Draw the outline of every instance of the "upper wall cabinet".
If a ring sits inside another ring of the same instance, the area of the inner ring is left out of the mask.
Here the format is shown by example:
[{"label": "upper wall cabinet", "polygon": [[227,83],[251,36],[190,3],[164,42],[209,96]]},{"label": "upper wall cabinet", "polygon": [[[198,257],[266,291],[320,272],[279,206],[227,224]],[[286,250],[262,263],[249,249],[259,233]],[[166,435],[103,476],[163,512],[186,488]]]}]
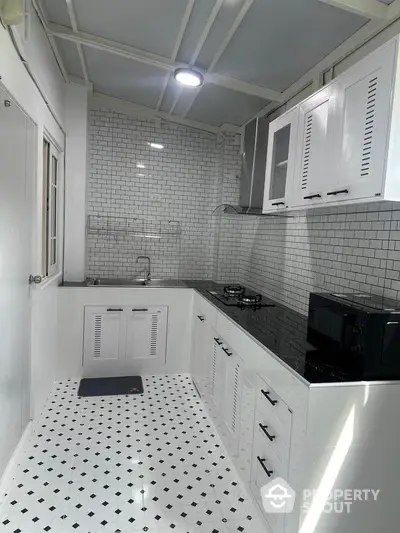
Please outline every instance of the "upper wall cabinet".
[{"label": "upper wall cabinet", "polygon": [[284,209],[289,207],[288,201],[292,187],[295,163],[298,120],[298,108],[296,107],[280,117],[271,124],[269,131],[268,149],[266,165],[266,179],[264,192],[263,213]]},{"label": "upper wall cabinet", "polygon": [[392,41],[386,46],[371,54],[339,77],[333,84],[337,97],[337,106],[334,124],[335,142],[331,148],[334,155],[334,173],[325,197],[325,202],[348,201],[382,198],[385,174],[388,141],[390,129],[391,102],[397,41]]},{"label": "upper wall cabinet", "polygon": [[291,205],[295,207],[305,206],[324,202],[324,192],[331,178],[332,164],[330,160],[331,153],[330,148],[333,142],[334,136],[333,124],[336,108],[336,93],[335,88],[331,85],[313,95],[299,106],[299,121],[297,143],[297,152],[293,192]]},{"label": "upper wall cabinet", "polygon": [[[400,79],[399,36],[372,53],[288,113],[271,123],[270,130],[264,204],[264,212],[269,212],[277,201],[279,206],[294,209],[376,201],[400,201],[400,182],[398,171],[400,159]],[[297,137],[295,142],[290,139],[288,150],[287,131],[285,127],[290,117],[294,117],[297,111],[298,115]],[[288,168],[285,187],[278,171],[284,158],[280,153],[285,149],[288,154]],[[288,186],[289,169],[294,157],[295,153],[295,164],[292,173],[292,186]]]}]

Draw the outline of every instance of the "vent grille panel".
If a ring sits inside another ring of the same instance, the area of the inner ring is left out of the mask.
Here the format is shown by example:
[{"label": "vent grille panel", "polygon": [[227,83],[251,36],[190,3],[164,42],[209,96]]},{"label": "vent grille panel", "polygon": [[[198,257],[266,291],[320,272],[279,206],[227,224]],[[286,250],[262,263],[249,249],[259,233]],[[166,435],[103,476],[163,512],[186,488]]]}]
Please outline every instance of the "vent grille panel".
[{"label": "vent grille panel", "polygon": [[239,390],[240,367],[237,363],[234,370],[233,391],[233,399],[232,412],[231,427],[232,433],[235,434],[238,429],[237,427],[238,415]]},{"label": "vent grille panel", "polygon": [[302,182],[301,187],[303,190],[307,188],[309,169],[311,154],[311,146],[313,127],[313,114],[308,114],[306,121],[305,132],[303,153],[302,176]]},{"label": "vent grille panel", "polygon": [[94,358],[100,358],[101,356],[102,333],[102,316],[100,315],[96,315],[95,317],[94,330]]},{"label": "vent grille panel", "polygon": [[375,121],[376,104],[377,98],[378,80],[379,82],[377,75],[369,80],[368,85],[365,119],[364,133],[362,150],[360,172],[362,178],[370,175],[371,167],[371,154],[373,146],[373,141]]},{"label": "vent grille panel", "polygon": [[150,356],[154,358],[157,354],[157,349],[158,327],[158,316],[157,314],[153,314],[151,320],[151,325],[150,346]]}]

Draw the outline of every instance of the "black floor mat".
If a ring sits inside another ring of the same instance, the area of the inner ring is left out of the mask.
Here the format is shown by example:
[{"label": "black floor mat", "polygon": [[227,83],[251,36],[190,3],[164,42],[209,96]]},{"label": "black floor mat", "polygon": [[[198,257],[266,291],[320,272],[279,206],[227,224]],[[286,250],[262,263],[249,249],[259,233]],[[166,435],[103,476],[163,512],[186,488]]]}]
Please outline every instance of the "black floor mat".
[{"label": "black floor mat", "polygon": [[78,396],[82,397],[101,396],[118,395],[141,394],[144,392],[142,378],[139,376],[129,376],[125,377],[100,378],[82,379],[78,391]]}]

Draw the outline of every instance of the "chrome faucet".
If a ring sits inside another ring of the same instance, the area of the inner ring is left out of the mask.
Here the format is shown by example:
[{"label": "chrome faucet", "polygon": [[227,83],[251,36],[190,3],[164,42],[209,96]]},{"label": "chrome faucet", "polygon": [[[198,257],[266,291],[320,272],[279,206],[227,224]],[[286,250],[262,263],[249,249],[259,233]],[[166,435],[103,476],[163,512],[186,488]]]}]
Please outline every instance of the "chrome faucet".
[{"label": "chrome faucet", "polygon": [[144,281],[144,284],[146,284],[150,282],[151,280],[151,260],[149,256],[146,256],[142,255],[137,257],[136,262],[137,264],[139,261],[139,260],[143,259],[148,261],[148,266],[147,275]]}]

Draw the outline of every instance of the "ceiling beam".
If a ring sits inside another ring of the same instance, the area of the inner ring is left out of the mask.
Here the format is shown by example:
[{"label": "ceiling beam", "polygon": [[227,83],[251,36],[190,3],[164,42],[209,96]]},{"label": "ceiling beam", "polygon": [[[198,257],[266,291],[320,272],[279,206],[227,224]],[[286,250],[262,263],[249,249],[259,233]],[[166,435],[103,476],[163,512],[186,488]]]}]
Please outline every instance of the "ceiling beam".
[{"label": "ceiling beam", "polygon": [[236,79],[215,73],[210,73],[205,75],[205,81],[212,84],[246,94],[250,96],[255,96],[260,98],[277,102],[282,102],[283,100],[282,93],[260,86]]},{"label": "ceiling beam", "polygon": [[134,117],[141,116],[145,117],[162,119],[189,127],[215,134],[226,132],[241,134],[241,128],[228,123],[224,124],[220,127],[211,125],[198,121],[181,117],[175,115],[171,117],[165,112],[161,112],[151,108],[99,93],[95,92],[89,102],[91,108],[94,109],[100,108],[122,113]]},{"label": "ceiling beam", "polygon": [[[194,65],[200,54],[206,40],[216,19],[223,4],[225,0],[216,0],[212,11],[208,19],[204,29],[197,44],[193,54],[190,61],[190,66]],[[172,115],[176,107],[183,92],[183,86],[180,87],[174,100],[169,111],[169,115]],[[201,86],[200,88],[195,92],[199,92],[201,90]]]},{"label": "ceiling beam", "polygon": [[[226,49],[252,4],[254,0],[245,0],[245,1],[236,18],[230,30],[217,51],[212,61],[207,70],[207,73],[211,73],[215,67],[218,61]],[[201,89],[196,90],[198,91],[194,91],[193,96],[189,103],[185,109],[182,116],[186,116],[194,104],[197,98],[200,93]]]},{"label": "ceiling beam", "polygon": [[[75,32],[70,28],[55,24],[49,24],[48,30],[53,36],[109,53],[118,55],[122,57],[153,66],[167,71],[172,72],[178,67],[187,66],[164,57],[146,52],[139,49],[83,32]],[[274,91],[267,88],[251,84],[221,75],[212,73],[206,76],[206,81],[210,83],[231,89],[242,93],[263,98],[267,100],[282,101],[282,96],[280,92]]]},{"label": "ceiling beam", "polygon": [[[76,43],[77,50],[80,61],[81,67],[83,74],[86,83],[90,83],[86,62],[82,46],[80,43]],[[77,32],[78,30],[77,20],[73,3],[73,0],[65,0],[71,24],[73,31]]]},{"label": "ceiling beam", "polygon": [[[195,0],[189,0],[185,11],[175,43],[173,51],[171,57],[171,61],[175,62],[183,39],[190,17],[194,6]],[[159,98],[156,109],[159,110],[161,106],[171,75],[172,74],[168,73],[165,78],[161,92]]]},{"label": "ceiling beam", "polygon": [[377,0],[319,0],[319,1],[330,5],[370,19],[387,20],[389,19],[389,6],[384,3]]},{"label": "ceiling beam", "polygon": [[63,78],[66,83],[70,82],[69,81],[69,77],[55,39],[53,35],[50,34],[49,29],[49,23],[42,4],[42,0],[32,0],[32,5],[35,10],[38,17],[45,31],[57,63],[61,72]]}]

